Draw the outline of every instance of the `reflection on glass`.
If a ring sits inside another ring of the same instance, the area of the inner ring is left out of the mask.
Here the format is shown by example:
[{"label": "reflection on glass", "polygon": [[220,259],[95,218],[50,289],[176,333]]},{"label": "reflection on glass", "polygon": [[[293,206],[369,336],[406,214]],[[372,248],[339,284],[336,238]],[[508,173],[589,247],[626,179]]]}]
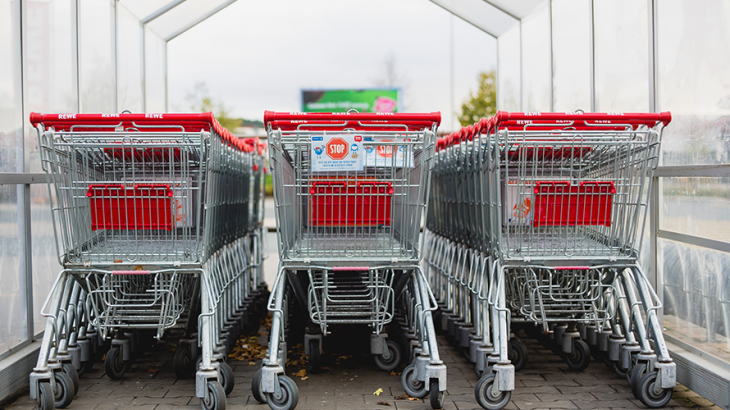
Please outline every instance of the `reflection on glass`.
[{"label": "reflection on glass", "polygon": [[103,113],[116,112],[116,85],[114,65],[114,2],[110,0],[78,0],[79,14],[79,42],[81,50],[80,58],[81,96],[81,112],[88,113]]},{"label": "reflection on glass", "polygon": [[0,42],[0,172],[16,172],[18,154],[16,150],[22,137],[21,124],[21,99],[19,83],[20,73],[20,63],[16,57],[14,42],[9,39],[15,40],[18,36],[14,34],[15,26],[13,22],[14,10],[17,5],[13,0],[0,0],[0,38],[4,40]]},{"label": "reflection on glass", "polygon": [[147,112],[166,112],[166,106],[166,43],[152,30],[146,28],[145,37],[145,63],[146,65],[145,70],[146,108]]},{"label": "reflection on glass", "polygon": [[550,73],[550,29],[549,8],[545,6],[522,20],[522,80],[523,84],[522,93],[523,109],[530,112],[543,111],[550,111],[550,87],[552,79]]},{"label": "reflection on glass", "polygon": [[512,111],[521,111],[520,96],[521,92],[520,87],[520,26],[516,25],[498,38],[498,69],[497,80],[498,84],[497,103],[499,110]]},{"label": "reflection on glass", "polygon": [[54,281],[62,268],[58,261],[58,257],[51,216],[51,212],[48,197],[48,187],[44,184],[31,185],[31,225],[33,284],[33,299],[34,329],[36,334],[40,332],[45,328],[46,318],[41,317],[39,313]]},{"label": "reflection on glass", "polygon": [[645,112],[649,110],[648,54],[648,27],[647,2],[631,0],[594,0],[595,70],[596,102],[596,112]]},{"label": "reflection on glass", "polygon": [[0,322],[0,355],[27,339],[25,285],[21,279],[19,272],[18,225],[17,218],[17,191],[15,185],[0,185],[0,310],[3,318]]},{"label": "reflection on glass", "polygon": [[679,0],[660,1],[657,6],[659,109],[673,111],[673,121],[664,133],[662,164],[667,165],[707,164],[730,163],[730,69],[730,29],[726,21],[730,13],[730,0],[703,3],[699,8],[696,2]]},{"label": "reflection on glass", "polygon": [[142,50],[142,28],[138,19],[120,3],[117,8],[117,79],[118,83],[117,98],[117,104],[119,111],[128,110],[132,112],[143,112],[143,73]]},{"label": "reflection on glass", "polygon": [[554,111],[572,112],[578,109],[589,111],[591,106],[590,100],[591,74],[590,61],[591,57],[590,42],[590,3],[583,0],[552,0],[553,87]]},{"label": "reflection on glass", "polygon": [[660,240],[660,253],[663,257],[664,297],[664,322],[665,334],[683,341],[715,356],[730,362],[730,287],[730,255],[702,248],[667,240]]},{"label": "reflection on glass", "polygon": [[716,240],[730,242],[730,178],[663,178],[662,219],[662,229]]}]

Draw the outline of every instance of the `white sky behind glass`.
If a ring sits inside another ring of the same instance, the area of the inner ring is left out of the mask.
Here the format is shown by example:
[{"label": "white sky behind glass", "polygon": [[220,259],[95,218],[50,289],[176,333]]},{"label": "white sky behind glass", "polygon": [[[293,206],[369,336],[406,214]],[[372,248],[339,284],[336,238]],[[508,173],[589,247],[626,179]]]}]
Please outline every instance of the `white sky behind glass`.
[{"label": "white sky behind glass", "polygon": [[[172,41],[168,45],[169,111],[188,110],[185,98],[197,82],[205,82],[215,101],[224,103],[232,115],[261,120],[264,110],[300,111],[300,89],[327,88],[372,88],[377,78],[382,77],[384,62],[392,53],[400,72],[405,74],[408,83],[403,97],[406,111],[413,112],[442,111],[442,130],[460,129],[450,112],[450,14],[427,0],[371,0],[365,1],[343,0],[273,0],[262,1],[240,0]],[[454,38],[454,106],[459,113],[461,103],[468,98],[469,91],[476,91],[478,72],[496,69],[496,39],[453,16]]]}]

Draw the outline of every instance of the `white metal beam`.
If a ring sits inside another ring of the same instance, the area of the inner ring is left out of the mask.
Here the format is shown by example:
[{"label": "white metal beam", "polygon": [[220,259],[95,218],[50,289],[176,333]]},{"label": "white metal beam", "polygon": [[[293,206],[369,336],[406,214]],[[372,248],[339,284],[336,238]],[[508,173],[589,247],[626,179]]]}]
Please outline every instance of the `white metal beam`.
[{"label": "white metal beam", "polygon": [[222,10],[237,0],[228,0],[204,15],[202,15],[195,20],[163,39],[168,42],[187,31],[218,12]]},{"label": "white metal beam", "polygon": [[139,21],[143,26],[150,22],[161,16],[165,13],[187,0],[173,0],[157,10],[151,13]]},{"label": "white metal beam", "polygon": [[447,3],[447,1],[441,0],[429,0],[433,3],[475,27],[489,35],[497,39],[498,35],[488,27],[480,23],[474,19],[470,16],[464,15],[452,9]]}]

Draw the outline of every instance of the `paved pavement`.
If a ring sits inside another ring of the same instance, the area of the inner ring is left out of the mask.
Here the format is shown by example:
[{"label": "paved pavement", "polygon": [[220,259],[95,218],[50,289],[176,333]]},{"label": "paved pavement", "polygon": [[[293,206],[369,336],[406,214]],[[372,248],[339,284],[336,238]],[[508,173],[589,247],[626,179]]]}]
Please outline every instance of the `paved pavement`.
[{"label": "paved pavement", "polygon": [[[348,330],[325,339],[323,365],[329,369],[319,373],[295,378],[300,390],[299,409],[366,409],[375,410],[398,409],[429,409],[428,401],[419,400],[413,401],[396,397],[404,395],[397,373],[391,374],[378,370],[369,355],[365,355],[367,338]],[[626,409],[646,408],[632,394],[626,381],[616,375],[603,364],[594,362],[583,372],[573,372],[556,356],[531,339],[523,338],[529,353],[528,366],[516,374],[516,388],[507,409]],[[136,361],[123,380],[113,381],[105,375],[102,363],[96,364],[93,370],[81,379],[80,391],[68,409],[94,409],[127,408],[157,410],[184,408],[199,408],[199,400],[194,397],[194,380],[176,380],[172,367],[173,345],[160,342],[155,348]],[[473,372],[471,364],[441,338],[440,352],[448,368],[448,390],[445,400],[445,409],[480,409],[474,398],[473,388],[477,379]],[[248,409],[267,410],[268,406],[256,402],[250,394],[250,381],[259,362],[241,361],[230,359],[235,375],[236,387],[228,399],[228,409]],[[720,408],[679,385],[668,407],[681,408],[717,409]],[[26,394],[7,406],[6,410],[31,409],[35,406]],[[290,366],[286,369],[289,375],[301,370],[303,366]],[[295,348],[290,357],[296,360],[300,352]],[[384,391],[378,396],[372,394],[379,389]],[[263,343],[266,339],[265,334],[258,339]]]}]

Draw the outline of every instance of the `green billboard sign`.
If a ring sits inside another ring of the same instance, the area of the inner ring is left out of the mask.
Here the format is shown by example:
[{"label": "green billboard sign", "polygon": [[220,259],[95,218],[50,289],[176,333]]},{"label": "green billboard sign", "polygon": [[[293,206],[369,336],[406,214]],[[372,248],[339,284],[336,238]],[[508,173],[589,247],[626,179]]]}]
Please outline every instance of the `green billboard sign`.
[{"label": "green billboard sign", "polygon": [[355,109],[359,112],[398,112],[398,89],[362,89],[360,90],[302,90],[302,112],[345,112],[351,109]]}]

